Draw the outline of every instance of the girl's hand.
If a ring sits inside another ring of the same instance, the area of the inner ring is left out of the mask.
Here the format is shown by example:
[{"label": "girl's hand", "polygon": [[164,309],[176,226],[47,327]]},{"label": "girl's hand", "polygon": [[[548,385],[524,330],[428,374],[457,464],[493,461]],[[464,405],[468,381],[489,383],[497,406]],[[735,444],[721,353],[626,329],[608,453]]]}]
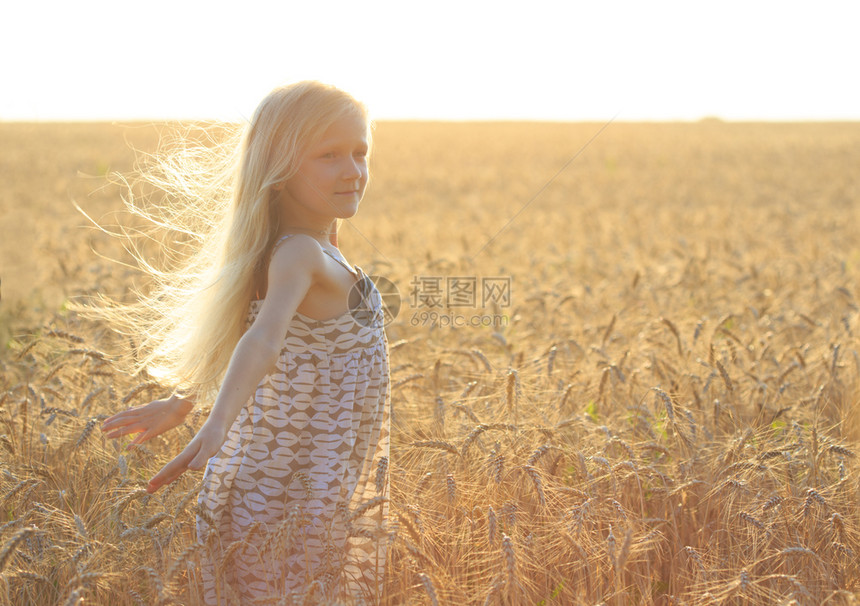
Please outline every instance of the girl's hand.
[{"label": "girl's hand", "polygon": [[157,400],[145,405],[137,406],[111,416],[102,423],[101,430],[106,433],[106,437],[113,439],[132,433],[140,433],[126,448],[127,450],[181,424],[194,405],[190,402],[174,396],[164,400]]},{"label": "girl's hand", "polygon": [[207,420],[185,449],[176,457],[168,463],[150,480],[146,490],[151,494],[164,485],[172,482],[188,469],[195,470],[201,470],[206,466],[208,459],[215,455],[220,449],[227,437],[227,429],[218,423]]}]

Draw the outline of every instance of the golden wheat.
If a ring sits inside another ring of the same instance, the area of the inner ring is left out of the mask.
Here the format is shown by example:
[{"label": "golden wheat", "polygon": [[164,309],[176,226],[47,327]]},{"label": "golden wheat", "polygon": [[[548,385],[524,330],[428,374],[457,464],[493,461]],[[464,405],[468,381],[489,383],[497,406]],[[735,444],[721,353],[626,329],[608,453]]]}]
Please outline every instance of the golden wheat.
[{"label": "golden wheat", "polygon": [[[486,305],[506,323],[470,328],[416,326],[407,305],[388,327],[392,368],[392,453],[374,469],[377,492],[344,518],[380,507],[385,483],[390,481],[387,573],[382,604],[573,604],[850,603],[860,597],[859,413],[860,377],[860,247],[856,242],[858,125],[614,124],[521,216],[477,257],[471,257],[521,206],[593,125],[435,125],[379,124],[372,188],[342,246],[399,285],[406,305],[413,275],[508,276],[512,280],[511,305]],[[127,259],[116,242],[80,233],[66,191],[99,214],[117,209],[118,189],[73,174],[101,174],[100,162],[125,171],[132,161],[119,133],[153,148],[158,130],[146,127],[0,125],[17,172],[0,192],[0,211],[25,234],[2,232],[0,256],[24,267],[1,265],[4,293],[0,330],[9,347],[0,356],[0,499],[6,519],[0,529],[0,604],[199,604],[199,560],[204,553],[225,569],[251,536],[216,550],[216,531],[198,543],[193,519],[214,523],[195,503],[200,475],[189,471],[167,490],[148,496],[144,482],[181,448],[205,416],[206,406],[196,408],[187,425],[127,452],[94,429],[101,418],[121,408],[167,395],[146,377],[127,377],[113,369],[110,352],[130,345],[60,307],[69,293],[124,292],[139,276],[96,255]],[[303,518],[296,509],[277,526],[254,529],[265,558],[293,545]],[[329,585],[323,571],[311,584],[267,603],[321,602]],[[33,241],[45,251],[31,259],[21,257]],[[40,233],[28,232],[33,214],[38,212]],[[309,477],[297,473],[294,478],[311,494]],[[220,589],[223,600],[237,599],[227,583]],[[19,274],[40,292],[28,295]],[[439,228],[442,211],[453,220]]]}]

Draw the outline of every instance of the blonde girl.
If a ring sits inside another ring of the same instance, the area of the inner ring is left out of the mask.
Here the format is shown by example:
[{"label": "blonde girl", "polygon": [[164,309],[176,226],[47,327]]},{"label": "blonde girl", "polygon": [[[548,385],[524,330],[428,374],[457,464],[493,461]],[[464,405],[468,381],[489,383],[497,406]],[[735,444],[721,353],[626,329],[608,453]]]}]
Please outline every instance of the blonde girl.
[{"label": "blonde girl", "polygon": [[[348,603],[376,603],[380,598],[384,567],[388,485],[389,365],[380,294],[361,268],[348,264],[337,247],[337,221],[355,216],[369,179],[370,125],[365,107],[344,91],[311,80],[274,89],[257,108],[225,170],[205,178],[206,172],[189,168],[187,153],[165,161],[156,182],[170,194],[170,207],[158,219],[187,236],[166,271],[158,271],[145,261],[156,286],[135,304],[103,309],[118,330],[134,337],[136,365],[174,390],[170,397],[124,411],[105,420],[102,429],[110,439],[138,432],[132,447],[182,423],[195,404],[215,395],[210,414],[189,444],[148,482],[149,493],[175,480],[187,470],[205,470],[199,495],[198,540],[203,545],[201,573],[205,604],[276,602],[292,592]],[[225,558],[224,550],[243,542]]]}]

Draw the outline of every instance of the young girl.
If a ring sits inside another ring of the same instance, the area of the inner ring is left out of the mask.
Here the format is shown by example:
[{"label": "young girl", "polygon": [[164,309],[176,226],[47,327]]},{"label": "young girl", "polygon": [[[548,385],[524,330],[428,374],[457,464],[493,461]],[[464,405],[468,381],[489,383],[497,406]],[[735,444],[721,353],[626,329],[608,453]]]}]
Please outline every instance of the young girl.
[{"label": "young girl", "polygon": [[[204,470],[196,528],[201,549],[203,591],[206,604],[278,602],[286,593],[313,591],[317,599],[370,604],[380,599],[385,561],[389,440],[389,362],[379,291],[359,267],[348,264],[337,248],[337,220],[355,216],[367,184],[370,126],[365,106],[335,87],[307,81],[275,89],[261,103],[244,132],[231,179],[212,180],[204,187],[173,187],[222,200],[216,216],[197,218],[198,231],[180,227],[201,242],[179,267],[167,272],[152,272],[157,287],[135,305],[111,308],[111,320],[138,341],[137,364],[175,390],[171,397],[121,412],[107,419],[101,427],[110,439],[139,432],[131,447],[180,424],[195,402],[217,393],[209,417],[184,450],[151,478],[147,490],[152,493],[189,470]],[[175,209],[169,216],[176,223],[197,212]],[[210,202],[201,195],[185,201],[198,208]],[[184,183],[200,174],[187,172],[172,180]],[[163,164],[175,170],[181,161]]]}]

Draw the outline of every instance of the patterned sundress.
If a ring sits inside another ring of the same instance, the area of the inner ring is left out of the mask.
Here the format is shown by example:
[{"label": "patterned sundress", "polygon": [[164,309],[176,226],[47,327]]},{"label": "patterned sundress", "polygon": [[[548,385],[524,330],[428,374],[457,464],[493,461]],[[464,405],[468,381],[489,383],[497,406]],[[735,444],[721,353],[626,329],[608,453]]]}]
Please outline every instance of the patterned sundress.
[{"label": "patterned sundress", "polygon": [[[382,297],[371,279],[356,265],[352,270],[344,260],[323,249],[354,275],[363,299],[362,308],[322,322],[297,312],[290,325],[277,361],[236,418],[220,451],[208,461],[198,501],[197,532],[201,548],[201,574],[206,605],[276,603],[289,594],[299,598],[312,591],[312,603],[336,601],[348,604],[375,604],[381,595],[386,556],[389,479],[388,473],[390,406],[388,343],[383,328]],[[247,326],[254,322],[262,301],[252,301]]]}]

